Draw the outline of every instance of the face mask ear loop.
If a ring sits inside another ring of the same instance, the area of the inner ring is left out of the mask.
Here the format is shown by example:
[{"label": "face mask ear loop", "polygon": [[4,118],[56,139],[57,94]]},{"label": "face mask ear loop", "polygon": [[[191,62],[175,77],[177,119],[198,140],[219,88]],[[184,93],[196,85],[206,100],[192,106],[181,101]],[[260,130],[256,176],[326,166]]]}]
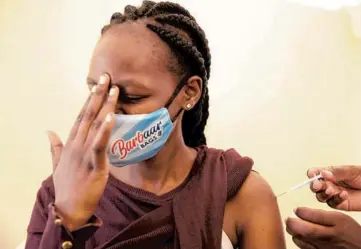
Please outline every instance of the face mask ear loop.
[{"label": "face mask ear loop", "polygon": [[[187,76],[185,76],[177,86],[172,95],[164,107],[168,109],[168,108],[180,91],[184,86],[186,84],[189,77]],[[171,119],[171,120],[173,124],[178,117],[183,111],[183,109],[180,109],[176,115]]]},{"label": "face mask ear loop", "polygon": [[182,109],[180,109],[177,114],[172,118],[174,119],[171,119],[172,123],[176,122],[175,121],[178,117],[184,110]]},{"label": "face mask ear loop", "polygon": [[168,108],[180,91],[184,86],[187,82],[188,78],[186,75],[177,86],[172,95],[164,107],[168,109]]}]

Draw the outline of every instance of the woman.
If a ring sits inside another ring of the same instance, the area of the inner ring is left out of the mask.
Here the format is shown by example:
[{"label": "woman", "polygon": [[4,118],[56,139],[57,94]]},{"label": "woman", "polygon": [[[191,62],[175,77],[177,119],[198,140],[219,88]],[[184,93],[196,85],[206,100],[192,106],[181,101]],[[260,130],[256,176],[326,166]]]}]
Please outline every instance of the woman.
[{"label": "woman", "polygon": [[55,133],[49,132],[54,168],[53,176],[44,181],[39,191],[28,229],[26,249],[84,248],[88,249],[101,248],[190,248],[225,249],[230,240],[232,247],[259,249],[281,249],[285,247],[280,216],[276,200],[269,186],[258,174],[251,172],[253,160],[241,156],[233,150],[225,151],[207,148],[204,132],[208,116],[208,85],[211,58],[205,34],[188,11],[177,4],[167,2],[157,3],[145,0],[141,7],[127,6],[124,14],[116,13],[112,16],[110,24],[103,28],[101,38],[96,46],[91,62],[88,78],[88,83],[91,93],[71,131],[67,141],[64,145]]}]

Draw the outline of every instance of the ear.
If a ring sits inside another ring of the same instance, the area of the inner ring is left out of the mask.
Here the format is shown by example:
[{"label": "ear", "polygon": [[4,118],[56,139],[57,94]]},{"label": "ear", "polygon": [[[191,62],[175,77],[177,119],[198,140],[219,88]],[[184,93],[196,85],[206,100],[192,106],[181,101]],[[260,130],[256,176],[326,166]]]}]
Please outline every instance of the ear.
[{"label": "ear", "polygon": [[201,96],[202,92],[202,87],[203,83],[201,78],[198,76],[193,76],[188,79],[188,80],[183,89],[184,91],[184,100],[183,109],[185,110],[189,110],[193,108],[199,100]]}]

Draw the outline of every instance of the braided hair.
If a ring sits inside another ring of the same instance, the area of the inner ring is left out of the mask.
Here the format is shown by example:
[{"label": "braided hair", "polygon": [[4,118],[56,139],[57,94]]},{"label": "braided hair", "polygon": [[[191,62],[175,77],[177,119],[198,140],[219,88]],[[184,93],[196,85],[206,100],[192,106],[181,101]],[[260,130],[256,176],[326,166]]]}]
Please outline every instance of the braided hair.
[{"label": "braided hair", "polygon": [[[142,5],[138,7],[127,5],[124,10],[123,14],[118,12],[113,14],[109,24],[103,27],[102,34],[104,34],[108,29],[114,25],[123,23],[129,21],[135,21],[139,19],[148,19],[149,21],[146,25],[147,28],[158,35],[171,49],[176,61],[172,67],[170,62],[168,67],[171,72],[176,72],[180,77],[183,75],[198,75],[203,81],[201,98],[192,109],[184,113],[182,124],[182,131],[185,144],[191,147],[195,147],[206,144],[206,138],[204,132],[209,114],[209,99],[207,83],[210,75],[210,71],[211,57],[207,39],[204,32],[199,26],[192,15],[184,8],[178,4],[170,2],[162,2],[156,3],[152,1],[143,1]],[[180,81],[184,84],[186,84],[186,81]]]}]

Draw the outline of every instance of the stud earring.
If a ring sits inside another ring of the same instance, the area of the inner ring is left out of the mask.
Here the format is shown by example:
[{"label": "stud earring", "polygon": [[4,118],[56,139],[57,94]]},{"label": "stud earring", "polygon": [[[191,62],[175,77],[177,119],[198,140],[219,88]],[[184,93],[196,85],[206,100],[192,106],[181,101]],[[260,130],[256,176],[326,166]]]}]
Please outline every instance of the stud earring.
[{"label": "stud earring", "polygon": [[187,109],[190,109],[192,106],[193,105],[189,103],[186,105]]}]

